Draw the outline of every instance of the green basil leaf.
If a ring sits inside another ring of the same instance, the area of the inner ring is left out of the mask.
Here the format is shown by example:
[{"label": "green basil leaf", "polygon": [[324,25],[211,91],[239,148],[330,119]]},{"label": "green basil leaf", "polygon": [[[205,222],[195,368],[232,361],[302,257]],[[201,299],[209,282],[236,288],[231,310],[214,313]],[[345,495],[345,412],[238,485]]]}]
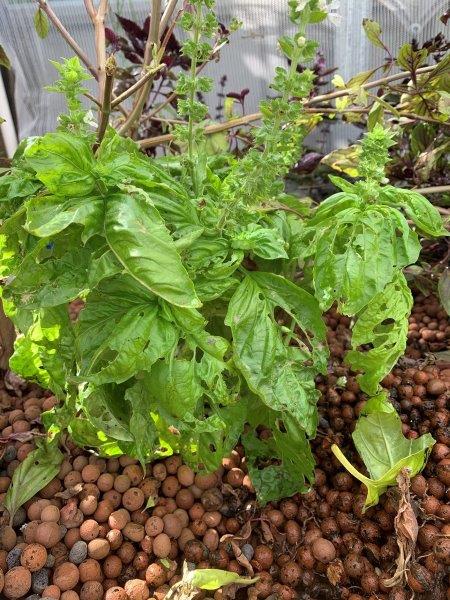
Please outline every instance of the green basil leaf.
[{"label": "green basil leaf", "polygon": [[417,238],[409,236],[409,228],[401,232],[409,238],[398,240],[397,232],[401,225],[401,216],[387,207],[370,205],[363,209],[346,209],[332,218],[330,224],[317,231],[315,241],[315,257],[313,270],[314,286],[322,309],[328,309],[337,299],[341,313],[352,315],[359,312],[379,292],[393,279],[396,270],[416,260],[420,249]]},{"label": "green basil leaf", "polygon": [[85,243],[92,235],[103,232],[104,199],[96,197],[73,198],[65,200],[57,196],[38,196],[27,202],[27,219],[25,225],[25,229],[37,237],[51,237],[62,231],[72,224],[77,223],[84,226],[84,231],[81,237]]},{"label": "green basil leaf", "polygon": [[87,418],[96,429],[112,439],[125,442],[133,442],[133,436],[129,430],[129,415],[127,403],[123,403],[123,392],[119,387],[110,385],[105,385],[98,387],[92,387],[87,389],[80,397],[80,404]]},{"label": "green basil leaf", "polygon": [[[255,488],[258,500],[263,505],[282,497],[288,497],[298,492],[304,492],[308,490],[314,478],[314,470],[315,462],[311,451],[310,444],[301,425],[296,420],[285,413],[278,413],[260,404],[258,400],[250,397],[248,400],[250,407],[248,419],[253,429],[242,436],[242,442],[244,446],[247,460],[250,478]],[[256,429],[259,425],[264,425],[271,430],[272,436],[262,441],[257,435]]]},{"label": "green basil leaf", "polygon": [[47,37],[49,30],[49,23],[48,18],[44,11],[39,7],[36,12],[34,16],[34,23],[35,29],[38,35],[41,39],[45,39]]},{"label": "green basil leaf", "polygon": [[58,474],[60,465],[63,459],[63,455],[58,448],[57,438],[50,442],[45,440],[23,460],[15,471],[4,500],[4,504],[8,511],[11,523],[18,509],[29,500],[51,481]]},{"label": "green basil leaf", "polygon": [[92,151],[87,141],[79,137],[63,132],[49,133],[42,137],[33,139],[23,152],[27,163],[35,170],[37,178],[44,183],[49,191],[55,195],[68,197],[73,196],[87,196],[92,193],[96,185],[96,178],[94,172],[94,161]]},{"label": "green basil leaf", "polygon": [[85,307],[81,312],[76,326],[77,338],[77,348],[81,363],[80,379],[100,385],[111,382],[121,383],[127,380],[140,370],[149,368],[157,359],[170,353],[178,342],[178,336],[174,325],[160,317],[155,296],[151,295],[128,275],[121,275],[113,278],[102,280],[96,289],[87,296]]},{"label": "green basil leaf", "polygon": [[129,274],[150,291],[175,305],[189,307],[197,307],[201,305],[196,295],[194,286],[185,269],[170,234],[157,210],[148,204],[142,196],[135,195],[115,194],[108,197],[105,219],[105,236],[111,249]]},{"label": "green basil leaf", "polygon": [[249,387],[268,406],[276,410],[290,414],[299,422],[308,434],[312,435],[317,425],[317,413],[315,405],[318,397],[314,385],[315,368],[306,366],[306,362],[312,358],[307,348],[289,346],[284,343],[281,330],[274,318],[275,305],[253,278],[247,275],[238,287],[230,301],[225,323],[232,329],[233,338],[234,361],[245,378]]},{"label": "green basil leaf", "polygon": [[403,208],[407,216],[414,222],[421,232],[429,236],[436,237],[450,235],[444,227],[442,218],[439,213],[436,207],[431,204],[425,197],[413,190],[410,190],[389,186],[383,188],[381,200],[393,206],[397,206]]},{"label": "green basil leaf", "polygon": [[425,465],[427,456],[435,441],[429,433],[414,439],[408,439],[403,436],[400,417],[395,411],[385,410],[380,411],[376,405],[373,409],[360,416],[352,435],[355,446],[371,477],[366,477],[357,471],[345,457],[337,446],[332,446],[332,451],[348,471],[366,486],[368,491],[365,503],[366,508],[377,504],[380,496],[391,486],[396,485],[396,479],[402,468],[408,468],[410,477],[417,475]]},{"label": "green basil leaf", "polygon": [[139,460],[145,471],[145,465],[151,458],[158,441],[158,433],[150,415],[151,409],[150,400],[145,380],[140,380],[127,390],[125,397],[130,404],[131,415],[129,424],[130,432],[134,439],[135,454]]},{"label": "green basil leaf", "polygon": [[[352,331],[352,349],[347,354],[345,360],[353,370],[364,372],[357,377],[362,390],[369,394],[374,394],[377,390],[379,382],[389,373],[405,350],[408,330],[408,320],[413,302],[412,296],[403,273],[399,272],[393,282],[388,284],[385,289],[378,293],[357,316],[357,320]],[[368,344],[370,345],[370,349],[363,349]]]},{"label": "green basil leaf", "polygon": [[17,337],[15,344],[14,353],[10,360],[10,367],[17,373],[28,379],[32,379],[44,387],[50,389],[60,398],[64,397],[68,378],[72,370],[75,358],[74,353],[74,339],[73,332],[66,305],[41,310],[39,316],[24,335]]},{"label": "green basil leaf", "polygon": [[197,405],[202,395],[202,388],[196,372],[196,365],[195,360],[174,359],[171,361],[159,361],[154,364],[150,372],[145,378],[148,392],[152,397],[155,409],[165,414],[179,419],[183,419],[187,413],[193,415],[196,411]]},{"label": "green basil leaf", "polygon": [[252,251],[255,255],[268,260],[272,260],[280,258],[288,258],[285,247],[285,242],[276,229],[265,228],[253,222],[232,238],[232,247],[236,249]]}]

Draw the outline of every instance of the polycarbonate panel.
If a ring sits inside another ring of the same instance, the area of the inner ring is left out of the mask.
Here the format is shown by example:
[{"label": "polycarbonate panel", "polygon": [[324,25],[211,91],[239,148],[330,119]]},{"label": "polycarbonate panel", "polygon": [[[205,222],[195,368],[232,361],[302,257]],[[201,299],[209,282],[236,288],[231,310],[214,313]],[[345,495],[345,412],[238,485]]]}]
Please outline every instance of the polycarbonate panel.
[{"label": "polycarbonate panel", "polygon": [[[416,38],[419,44],[445,29],[439,18],[450,6],[449,0],[342,0],[339,12],[342,16],[342,24],[338,28],[327,21],[311,28],[310,35],[318,40],[329,66],[338,66],[344,79],[349,79],[355,73],[382,64],[386,52],[372,46],[365,37],[361,27],[362,18],[367,17],[379,21],[383,30],[383,39],[394,52],[404,43]],[[14,66],[16,107],[19,121],[19,137],[40,134],[55,128],[58,113],[64,110],[63,98],[47,92],[42,88],[54,80],[55,72],[48,60],[72,56],[72,52],[52,26],[47,40],[40,40],[34,30],[33,19],[37,4],[31,0],[0,0],[0,41],[8,53]],[[217,0],[217,10],[220,20],[227,24],[233,16],[245,22],[243,28],[233,35],[230,45],[223,49],[221,61],[208,66],[208,73],[218,80],[225,74],[228,78],[226,91],[237,91],[246,87],[251,89],[246,101],[246,112],[256,111],[260,100],[270,94],[269,83],[276,65],[284,64],[276,43],[278,37],[292,30],[287,15],[287,2],[280,0]],[[50,4],[77,41],[94,61],[93,35],[91,22],[86,15],[83,0],[50,0]],[[149,9],[150,0],[111,0],[112,9],[125,16],[143,21]],[[326,142],[327,147],[343,146],[358,135],[358,129],[345,125],[332,126]],[[216,94],[210,94],[208,100],[212,116],[217,102]]]}]

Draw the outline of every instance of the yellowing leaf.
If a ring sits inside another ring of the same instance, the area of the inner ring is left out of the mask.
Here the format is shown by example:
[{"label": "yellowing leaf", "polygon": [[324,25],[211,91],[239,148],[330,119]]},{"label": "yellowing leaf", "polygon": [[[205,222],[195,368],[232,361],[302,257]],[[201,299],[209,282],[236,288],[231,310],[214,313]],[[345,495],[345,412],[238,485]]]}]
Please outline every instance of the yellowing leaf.
[{"label": "yellowing leaf", "polygon": [[350,103],[350,99],[349,96],[347,96],[340,98],[336,98],[335,102],[337,111],[341,111],[345,109]]},{"label": "yellowing leaf", "polygon": [[340,88],[345,88],[346,86],[345,82],[341,75],[337,74],[332,78],[332,83],[335,87]]},{"label": "yellowing leaf", "polygon": [[338,149],[333,151],[321,159],[321,163],[326,165],[337,171],[344,173],[352,177],[358,177],[358,171],[357,166],[359,157],[361,153],[361,146],[353,145],[346,148]]},{"label": "yellowing leaf", "polygon": [[233,583],[241,585],[250,585],[258,581],[258,577],[252,579],[241,577],[235,573],[218,569],[195,569],[189,573],[188,578],[189,581],[194,587],[206,590],[216,590],[226,585]]},{"label": "yellowing leaf", "polygon": [[347,82],[346,87],[351,88],[355,88],[360,86],[367,82],[375,72],[377,70],[375,69],[370,69],[372,70],[365,71],[358,74],[354,76]]}]

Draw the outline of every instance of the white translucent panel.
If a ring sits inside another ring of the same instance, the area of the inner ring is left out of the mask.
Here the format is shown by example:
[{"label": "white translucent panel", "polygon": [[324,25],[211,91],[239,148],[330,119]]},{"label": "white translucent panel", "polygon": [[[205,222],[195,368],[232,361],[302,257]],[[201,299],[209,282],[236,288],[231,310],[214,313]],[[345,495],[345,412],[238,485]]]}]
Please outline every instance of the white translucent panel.
[{"label": "white translucent panel", "polygon": [[[310,35],[318,40],[329,66],[337,66],[345,80],[355,73],[382,64],[386,52],[372,46],[365,37],[361,27],[362,18],[367,17],[378,21],[382,25],[384,42],[395,52],[402,44],[416,38],[419,44],[445,29],[439,18],[450,6],[449,0],[341,0],[342,25],[338,27],[326,22],[311,28]],[[71,56],[72,52],[52,26],[47,40],[40,40],[33,28],[33,17],[37,4],[31,0],[0,0],[0,41],[7,51],[14,66],[16,111],[18,116],[19,137],[38,134],[54,129],[58,113],[64,110],[64,101],[57,95],[48,93],[42,88],[55,80],[55,71],[48,60]],[[226,91],[238,91],[246,86],[251,90],[246,102],[246,112],[256,111],[260,100],[270,94],[269,84],[275,67],[284,62],[276,46],[277,37],[292,31],[287,15],[287,0],[217,0],[218,18],[226,24],[234,16],[245,22],[243,28],[233,35],[230,45],[223,49],[221,61],[208,66],[208,73],[218,81],[225,74],[228,78]],[[86,15],[83,0],[50,0],[50,4],[77,41],[94,62],[94,52],[92,26]],[[144,22],[150,4],[149,0],[111,0],[112,9],[125,16]],[[340,124],[332,127],[327,142],[328,148],[343,145],[359,135],[356,128]],[[215,94],[209,94],[208,101],[213,116],[217,100]]]}]

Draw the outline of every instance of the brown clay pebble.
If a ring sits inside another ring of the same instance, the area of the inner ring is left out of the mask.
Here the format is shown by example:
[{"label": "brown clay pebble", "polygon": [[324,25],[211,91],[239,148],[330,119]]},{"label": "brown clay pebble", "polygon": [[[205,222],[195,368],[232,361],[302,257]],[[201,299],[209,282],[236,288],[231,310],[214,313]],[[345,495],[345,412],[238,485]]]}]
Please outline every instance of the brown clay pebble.
[{"label": "brown clay pebble", "polygon": [[154,537],[158,535],[163,532],[164,527],[164,523],[163,519],[157,516],[152,516],[145,522],[145,531],[149,536]]},{"label": "brown clay pebble", "polygon": [[50,505],[43,508],[40,516],[40,520],[46,522],[58,522],[60,517],[60,512],[59,510],[56,506]]},{"label": "brown clay pebble", "polygon": [[79,569],[80,581],[83,583],[87,581],[99,581],[101,582],[103,578],[100,563],[96,560],[89,558],[84,561],[79,565]]},{"label": "brown clay pebble", "polygon": [[13,568],[4,575],[4,582],[3,593],[6,598],[14,599],[23,597],[31,588],[31,573],[25,568],[21,566],[18,566]]},{"label": "brown clay pebble", "polygon": [[146,571],[145,578],[148,585],[154,587],[158,587],[166,583],[167,578],[166,575],[166,571],[164,567],[159,563],[153,563],[148,566]]},{"label": "brown clay pebble", "polygon": [[97,560],[101,560],[105,558],[108,554],[110,550],[109,542],[105,539],[97,538],[98,539],[91,540],[88,544],[88,553],[90,558]]},{"label": "brown clay pebble", "polygon": [[5,525],[0,527],[0,549],[4,550],[9,551],[15,546],[17,538],[16,534],[13,528],[9,526]]},{"label": "brown clay pebble", "polygon": [[82,523],[79,530],[81,539],[85,541],[90,541],[94,539],[98,536],[99,532],[99,526],[96,521],[92,519],[88,519]]},{"label": "brown clay pebble", "polygon": [[102,600],[103,596],[103,585],[99,582],[93,581],[85,582],[82,586],[80,590],[79,597],[80,595],[80,600]]},{"label": "brown clay pebble", "polygon": [[127,593],[124,588],[117,586],[113,586],[106,591],[105,596],[105,600],[128,600],[128,596]]},{"label": "brown clay pebble", "polygon": [[43,522],[38,525],[36,530],[35,537],[35,541],[43,546],[48,549],[53,547],[60,541],[61,537],[61,528],[57,523],[53,522]]},{"label": "brown clay pebble", "polygon": [[148,587],[145,581],[138,579],[131,579],[126,582],[124,587],[129,599],[130,600],[146,600],[149,598],[150,594]]},{"label": "brown clay pebble", "polygon": [[62,599],[60,600],[79,600],[79,595],[73,590],[67,590],[62,593],[60,598]]},{"label": "brown clay pebble", "polygon": [[153,553],[159,558],[168,558],[171,548],[171,544],[169,536],[165,533],[161,533],[154,538],[153,545]]},{"label": "brown clay pebble", "polygon": [[145,498],[144,494],[142,490],[136,487],[132,487],[125,492],[122,497],[122,503],[125,508],[131,512],[139,509],[144,503]]},{"label": "brown clay pebble", "polygon": [[100,475],[100,470],[98,466],[96,465],[88,464],[82,469],[81,474],[83,481],[87,483],[92,483],[96,482]]},{"label": "brown clay pebble", "polygon": [[78,584],[79,578],[79,571],[76,565],[72,563],[68,562],[64,562],[58,566],[57,566],[53,574],[53,584],[57,586],[62,592],[68,590],[72,590]]},{"label": "brown clay pebble", "polygon": [[37,571],[45,566],[47,559],[47,551],[45,547],[40,544],[35,543],[29,545],[24,548],[21,554],[20,559],[21,565],[27,569],[32,572]]},{"label": "brown clay pebble", "polygon": [[55,600],[59,600],[61,593],[60,589],[55,585],[50,585],[44,589],[42,593],[42,598],[52,598]]},{"label": "brown clay pebble", "polygon": [[326,564],[333,561],[336,557],[336,550],[334,546],[330,541],[323,538],[318,538],[313,542],[311,547],[313,556],[320,562]]}]

